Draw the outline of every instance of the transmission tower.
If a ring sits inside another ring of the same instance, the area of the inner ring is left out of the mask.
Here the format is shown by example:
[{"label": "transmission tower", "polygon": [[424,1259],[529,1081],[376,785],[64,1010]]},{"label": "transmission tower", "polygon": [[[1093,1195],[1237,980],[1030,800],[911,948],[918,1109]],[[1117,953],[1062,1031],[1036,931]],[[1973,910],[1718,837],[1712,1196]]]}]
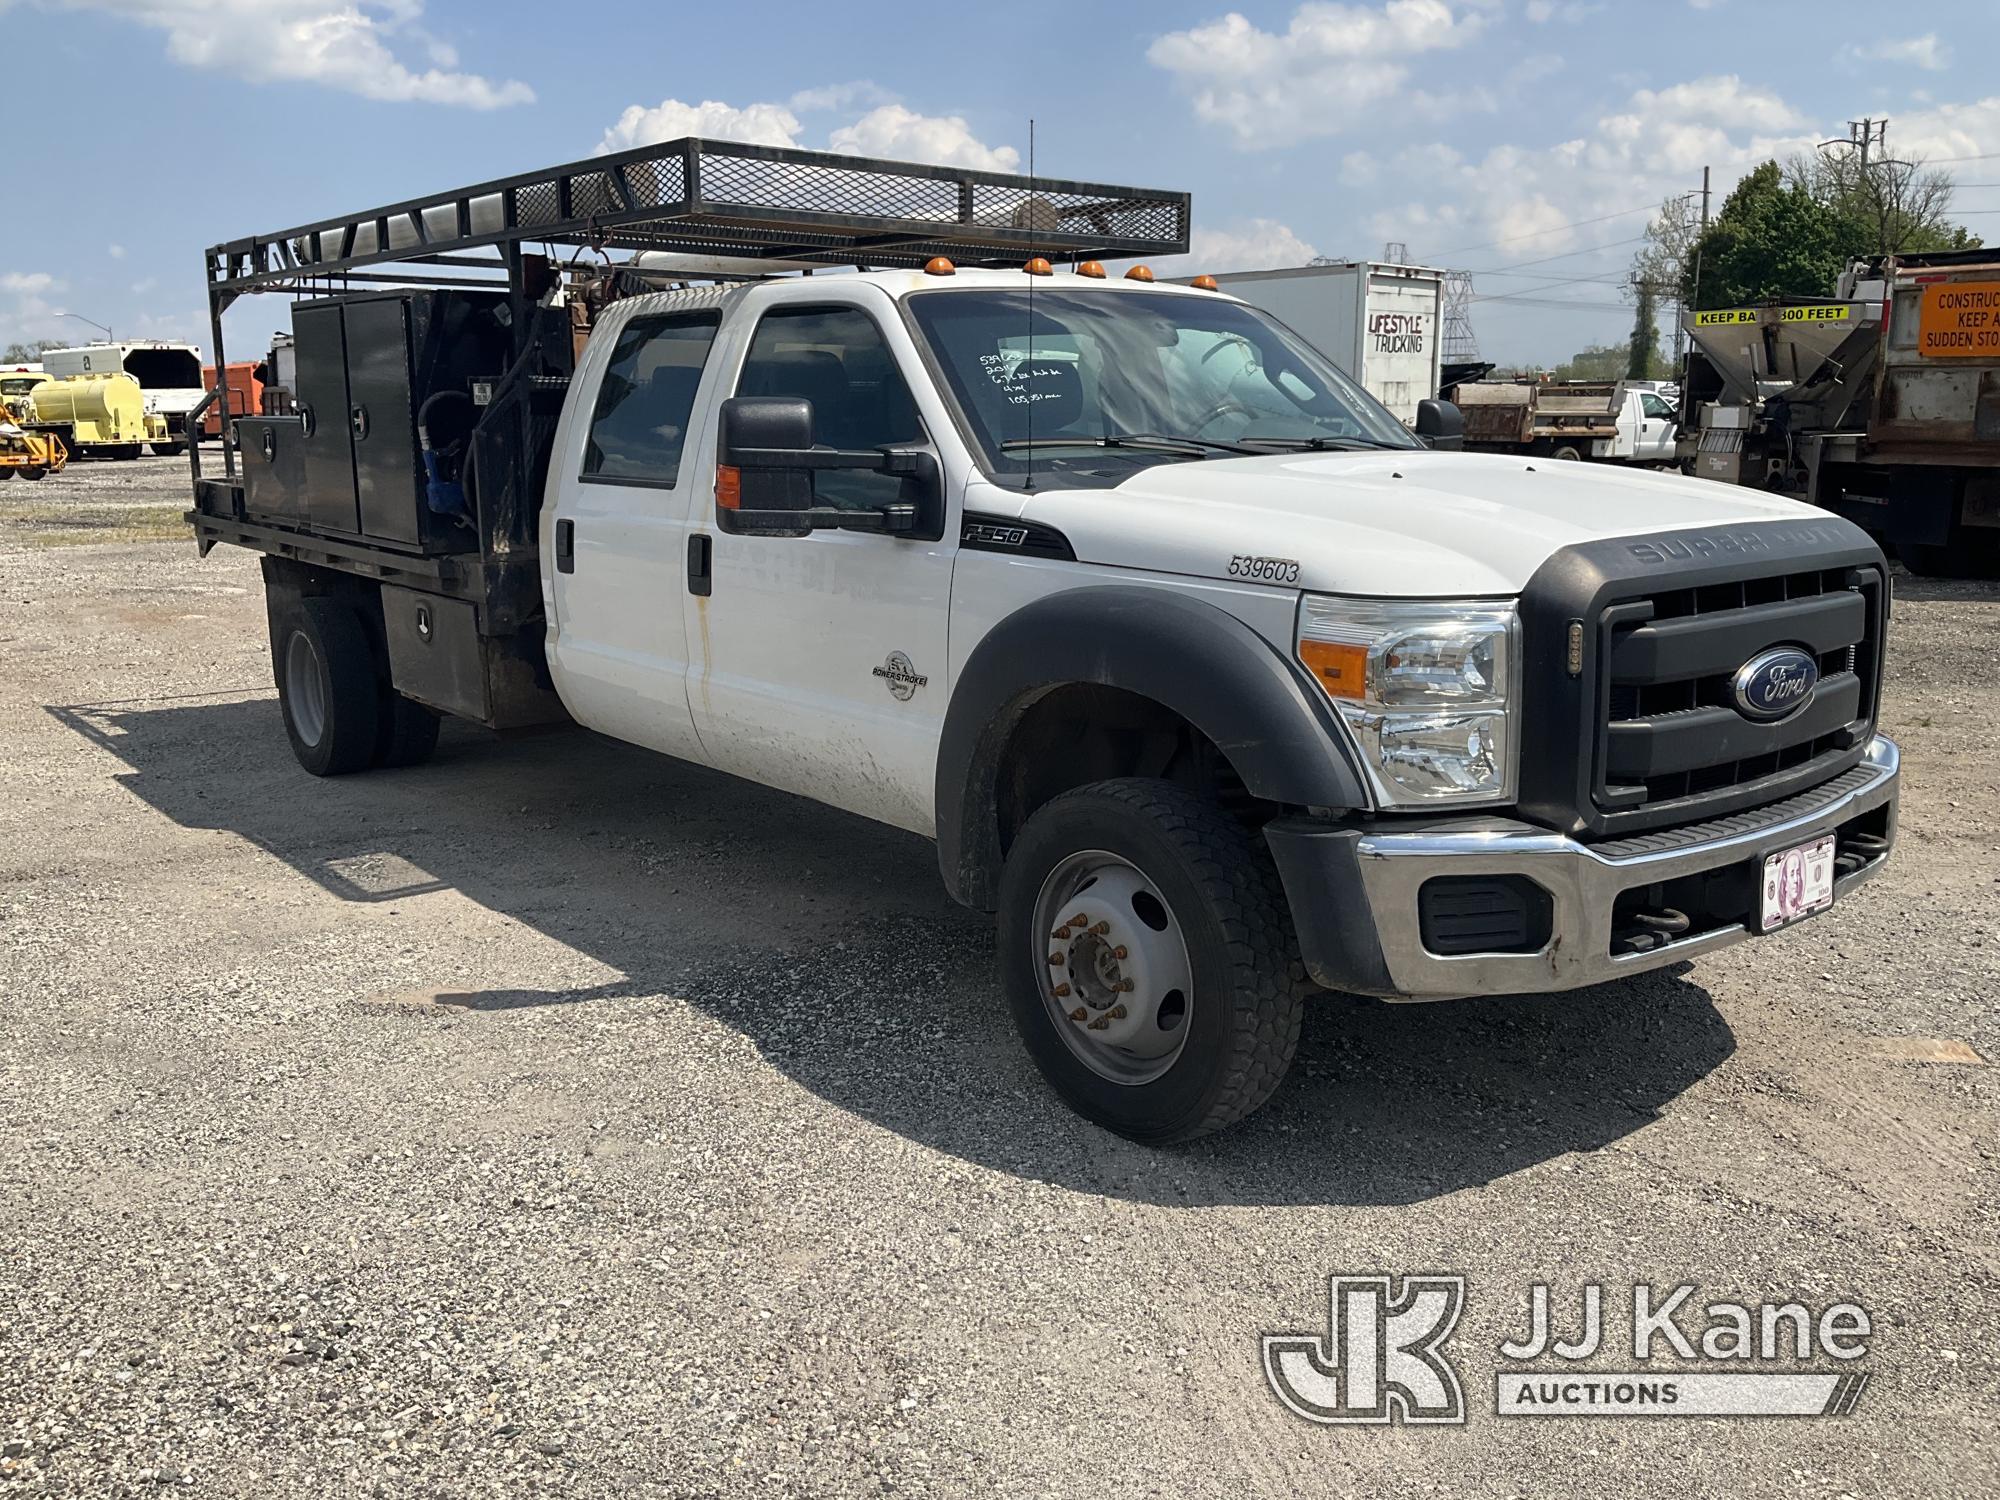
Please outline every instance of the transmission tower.
[{"label": "transmission tower", "polygon": [[1471,326],[1469,311],[1472,294],[1472,272],[1460,270],[1446,271],[1443,286],[1443,337],[1441,358],[1448,363],[1475,362],[1479,357],[1476,337]]},{"label": "transmission tower", "polygon": [[1399,241],[1390,241],[1385,244],[1383,255],[1383,261],[1388,264],[1399,265],[1407,264],[1409,259],[1407,243]]}]

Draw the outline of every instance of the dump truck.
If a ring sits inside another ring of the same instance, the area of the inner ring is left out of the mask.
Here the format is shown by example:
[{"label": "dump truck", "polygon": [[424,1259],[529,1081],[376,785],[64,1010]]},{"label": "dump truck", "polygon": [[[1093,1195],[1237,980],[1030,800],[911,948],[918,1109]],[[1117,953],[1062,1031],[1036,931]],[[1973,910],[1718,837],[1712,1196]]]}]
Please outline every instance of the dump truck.
[{"label": "dump truck", "polygon": [[145,395],[131,375],[113,374],[50,379],[34,387],[27,398],[26,427],[59,438],[72,458],[96,457],[120,459],[137,459],[149,443],[158,451],[177,452],[181,450],[168,442],[165,419],[147,410]]},{"label": "dump truck", "polygon": [[1557,990],[1622,979],[1838,914],[1892,852],[1899,751],[1877,728],[1888,592],[1883,554],[1857,526],[1798,503],[1681,478],[1462,452],[1455,408],[1422,400],[1410,428],[1283,323],[1221,289],[1160,284],[1145,261],[1187,252],[1186,194],[694,139],[648,146],[214,245],[204,261],[219,364],[224,310],[245,294],[329,291],[294,302],[297,414],[232,418],[226,381],[208,397],[241,439],[213,471],[190,452],[195,540],[262,553],[276,711],[302,770],[327,777],[423,763],[446,713],[495,729],[564,721],[930,839],[946,891],[994,918],[1000,986],[1024,1046],[1056,1093],[1085,1116],[1140,1142],[1182,1141],[1242,1119],[1281,1083],[1310,997],[1323,988],[1404,1000]]},{"label": "dump truck", "polygon": [[1683,439],[1682,452],[1698,475],[1800,497],[1863,525],[1915,572],[2000,577],[2000,253],[1984,249],[1874,258],[1851,265],[1829,299],[1693,312],[1683,318],[1692,343],[1687,395],[1697,419]]},{"label": "dump truck", "polygon": [[48,373],[65,378],[123,374],[130,377],[143,393],[145,413],[160,418],[161,437],[148,440],[155,453],[165,456],[179,455],[189,442],[189,414],[206,393],[199,347],[171,340],[141,340],[100,343],[46,351],[43,358]]},{"label": "dump truck", "polygon": [[1677,416],[1673,407],[1652,388],[1621,382],[1479,381],[1449,386],[1444,393],[1463,413],[1465,445],[1478,450],[1539,455],[1561,460],[1594,460],[1666,467],[1676,461]]}]

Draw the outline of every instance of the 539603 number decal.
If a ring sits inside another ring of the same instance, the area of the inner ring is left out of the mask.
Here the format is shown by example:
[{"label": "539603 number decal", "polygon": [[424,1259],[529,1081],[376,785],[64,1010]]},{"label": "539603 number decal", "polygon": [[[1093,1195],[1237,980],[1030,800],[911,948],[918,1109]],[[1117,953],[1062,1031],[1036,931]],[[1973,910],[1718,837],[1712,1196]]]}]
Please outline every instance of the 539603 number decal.
[{"label": "539603 number decal", "polygon": [[1301,566],[1297,560],[1246,555],[1234,555],[1227,570],[1231,576],[1278,583],[1296,583],[1300,578]]}]

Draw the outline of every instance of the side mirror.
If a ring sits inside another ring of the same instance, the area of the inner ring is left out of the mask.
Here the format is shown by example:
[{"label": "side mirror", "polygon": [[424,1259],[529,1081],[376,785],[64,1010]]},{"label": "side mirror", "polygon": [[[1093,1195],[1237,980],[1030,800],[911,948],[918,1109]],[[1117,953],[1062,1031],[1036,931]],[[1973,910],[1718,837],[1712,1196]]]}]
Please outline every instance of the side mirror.
[{"label": "side mirror", "polygon": [[[843,450],[815,446],[813,404],[802,398],[733,397],[721,404],[715,508],[719,528],[733,534],[799,538],[821,528],[906,534],[922,530],[927,519],[941,516],[942,477],[935,456],[920,448],[885,447],[862,450]],[[815,505],[814,474],[821,470],[873,472],[900,477],[903,499],[872,510]]]},{"label": "side mirror", "polygon": [[1449,401],[1426,399],[1418,403],[1415,427],[1416,434],[1427,441],[1428,446],[1437,451],[1460,451],[1463,447],[1464,419],[1459,408]]},{"label": "side mirror", "polygon": [[813,529],[807,515],[813,504],[812,471],[800,461],[815,444],[812,402],[801,398],[733,397],[722,402],[718,448],[717,516],[720,529],[735,534],[801,538]]}]

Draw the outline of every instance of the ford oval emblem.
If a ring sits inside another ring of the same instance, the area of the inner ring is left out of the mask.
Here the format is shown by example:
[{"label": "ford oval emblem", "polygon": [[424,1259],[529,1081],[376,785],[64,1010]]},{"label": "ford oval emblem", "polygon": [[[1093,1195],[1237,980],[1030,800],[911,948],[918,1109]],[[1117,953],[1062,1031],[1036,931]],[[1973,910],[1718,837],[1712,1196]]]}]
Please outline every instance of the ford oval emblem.
[{"label": "ford oval emblem", "polygon": [[1796,713],[1811,701],[1820,676],[1815,656],[1797,647],[1778,647],[1758,654],[1737,670],[1731,681],[1734,704],[1745,717],[1761,722],[1775,722]]}]

